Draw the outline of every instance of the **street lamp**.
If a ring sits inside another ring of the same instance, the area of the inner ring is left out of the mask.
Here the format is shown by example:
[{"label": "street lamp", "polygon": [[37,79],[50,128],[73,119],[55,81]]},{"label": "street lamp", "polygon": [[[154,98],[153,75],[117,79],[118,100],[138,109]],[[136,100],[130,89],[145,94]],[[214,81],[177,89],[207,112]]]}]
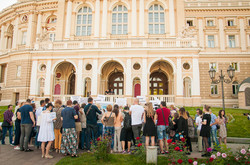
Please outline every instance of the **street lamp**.
[{"label": "street lamp", "polygon": [[225,74],[224,76],[221,69],[221,75],[220,73],[219,79],[215,80],[215,76],[216,70],[211,66],[210,70],[208,71],[211,79],[212,80],[212,84],[217,84],[221,82],[222,92],[222,96],[223,110],[225,111],[224,93],[224,86],[223,84],[224,82],[228,84],[231,83],[233,78],[234,78],[235,74],[235,69],[230,65],[228,69],[227,70],[228,75],[230,79],[225,79]]}]

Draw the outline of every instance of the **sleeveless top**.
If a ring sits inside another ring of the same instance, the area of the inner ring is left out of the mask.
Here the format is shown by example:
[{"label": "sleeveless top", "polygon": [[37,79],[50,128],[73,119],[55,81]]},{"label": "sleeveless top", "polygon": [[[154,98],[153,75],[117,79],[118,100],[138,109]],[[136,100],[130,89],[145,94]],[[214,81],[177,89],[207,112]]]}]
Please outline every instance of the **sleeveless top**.
[{"label": "sleeveless top", "polygon": [[114,127],[114,117],[112,117],[114,113],[112,113],[111,118],[110,116],[109,118],[110,114],[106,116],[105,116],[104,120],[105,126],[110,127]]}]

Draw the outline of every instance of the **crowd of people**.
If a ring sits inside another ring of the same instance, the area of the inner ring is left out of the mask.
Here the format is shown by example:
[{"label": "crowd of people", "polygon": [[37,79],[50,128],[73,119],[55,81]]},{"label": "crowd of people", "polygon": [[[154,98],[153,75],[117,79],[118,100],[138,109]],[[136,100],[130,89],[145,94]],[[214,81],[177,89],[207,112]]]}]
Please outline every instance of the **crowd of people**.
[{"label": "crowd of people", "polygon": [[[65,155],[69,155],[73,157],[77,157],[78,149],[86,150],[87,152],[91,152],[91,145],[95,145],[97,139],[106,136],[110,136],[112,141],[111,146],[111,152],[124,153],[131,153],[131,145],[137,145],[136,139],[142,139],[146,147],[150,145],[153,146],[159,144],[160,154],[168,153],[168,145],[167,140],[171,138],[174,142],[184,137],[187,148],[186,155],[193,151],[191,140],[196,134],[198,138],[198,148],[199,152],[204,152],[201,156],[209,156],[208,148],[214,146],[214,150],[222,141],[226,144],[227,129],[226,128],[227,119],[225,115],[225,111],[220,110],[218,116],[214,114],[209,106],[205,105],[203,111],[198,108],[194,120],[183,107],[178,109],[171,105],[169,110],[163,100],[157,109],[149,101],[144,105],[139,105],[139,99],[135,99],[133,105],[124,107],[116,105],[107,105],[106,109],[102,109],[99,104],[94,104],[92,97],[88,97],[88,103],[79,105],[77,101],[68,100],[64,106],[61,100],[56,100],[53,105],[48,98],[40,101],[40,106],[38,107],[28,98],[26,102],[18,103],[13,114],[13,106],[9,105],[7,110],[4,114],[4,121],[2,125],[3,133],[2,143],[4,146],[6,132],[9,131],[9,143],[14,146],[14,149],[27,152],[33,151],[28,144],[34,140],[36,148],[41,148],[42,154],[42,158],[54,158],[50,153],[52,147],[57,153],[61,153]],[[13,142],[12,135],[13,125],[15,125],[15,137]],[[219,134],[219,141],[217,138],[217,130]]]}]

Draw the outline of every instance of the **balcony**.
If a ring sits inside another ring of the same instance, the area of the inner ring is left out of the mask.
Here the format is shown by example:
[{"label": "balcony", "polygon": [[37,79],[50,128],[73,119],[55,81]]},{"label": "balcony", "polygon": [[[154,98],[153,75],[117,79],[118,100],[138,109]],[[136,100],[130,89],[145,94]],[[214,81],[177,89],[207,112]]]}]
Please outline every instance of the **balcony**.
[{"label": "balcony", "polygon": [[117,39],[109,39],[105,40],[94,40],[70,41],[52,42],[36,43],[34,49],[35,50],[57,50],[78,49],[120,49],[127,48],[125,49],[135,48],[139,49],[152,48],[158,48],[167,49],[172,48],[170,49],[177,48],[198,48],[197,43],[195,39],[121,39],[123,40]]}]

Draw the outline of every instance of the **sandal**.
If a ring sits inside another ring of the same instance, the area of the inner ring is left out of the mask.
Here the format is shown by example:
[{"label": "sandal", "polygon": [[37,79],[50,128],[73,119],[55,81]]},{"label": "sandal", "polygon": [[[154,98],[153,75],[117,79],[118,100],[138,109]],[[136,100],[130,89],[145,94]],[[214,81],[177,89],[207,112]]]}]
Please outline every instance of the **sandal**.
[{"label": "sandal", "polygon": [[78,157],[78,155],[71,155],[72,159],[74,157]]},{"label": "sandal", "polygon": [[49,155],[45,155],[46,160],[47,159],[51,159],[54,158],[53,156]]}]

